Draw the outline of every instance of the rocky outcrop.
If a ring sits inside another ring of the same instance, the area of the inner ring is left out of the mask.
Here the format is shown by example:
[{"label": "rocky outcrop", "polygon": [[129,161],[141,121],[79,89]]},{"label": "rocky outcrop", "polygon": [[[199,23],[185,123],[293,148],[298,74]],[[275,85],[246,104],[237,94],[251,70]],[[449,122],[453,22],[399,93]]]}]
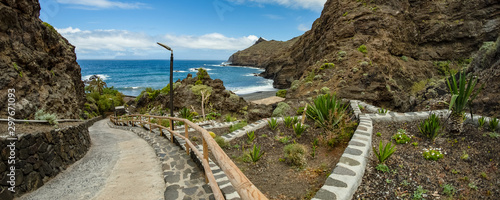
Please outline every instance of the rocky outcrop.
[{"label": "rocky outcrop", "polygon": [[[410,91],[414,84],[427,79],[439,79],[444,76],[437,61],[450,61],[456,63],[471,57],[485,41],[496,40],[500,31],[500,2],[495,0],[464,1],[394,0],[353,1],[349,0],[328,0],[320,17],[314,23],[311,30],[302,35],[289,49],[266,59],[264,77],[274,79],[275,88],[289,88],[294,80],[300,80],[286,96],[293,98],[313,95],[314,91],[326,87],[343,98],[358,99],[396,110],[403,111],[411,110],[415,105],[415,96]],[[331,63],[335,66],[325,70],[320,67],[325,63]],[[366,46],[366,51],[359,47]]]},{"label": "rocky outcrop", "polygon": [[[37,0],[0,0],[0,95],[0,102],[7,102],[7,90],[11,88],[15,89],[16,101],[16,119],[32,118],[37,109],[43,109],[48,112],[57,114],[58,118],[69,118],[78,119],[82,107],[85,101],[84,86],[81,80],[80,68],[76,61],[75,48],[50,25],[39,20],[40,6]],[[0,106],[0,117],[4,118],[7,112],[7,106]]]},{"label": "rocky outcrop", "polygon": [[259,39],[255,44],[248,48],[244,50],[234,53],[228,60],[232,65],[239,66],[252,66],[256,67],[263,68],[264,65],[270,61],[269,59],[275,55],[279,55],[284,52],[297,41],[297,37],[287,41],[276,41],[274,40],[268,41],[260,37]]},{"label": "rocky outcrop", "polygon": [[[241,97],[226,89],[223,84],[223,81],[219,79],[211,79],[209,75],[203,69],[204,73],[201,76],[199,71],[196,77],[192,77],[190,73],[184,80],[178,80],[174,85],[174,97],[173,106],[176,111],[184,107],[190,109],[195,108],[199,115],[201,112],[201,100],[202,100],[200,91],[210,91],[210,94],[205,104],[205,111],[207,115],[209,111],[215,111],[221,113],[235,113],[243,114],[253,107]],[[170,93],[163,93],[163,92],[154,97],[150,97],[150,93],[145,93],[136,100],[136,102],[132,103],[137,109],[140,112],[147,108],[146,112],[163,115],[158,110],[164,110],[170,106]]]}]

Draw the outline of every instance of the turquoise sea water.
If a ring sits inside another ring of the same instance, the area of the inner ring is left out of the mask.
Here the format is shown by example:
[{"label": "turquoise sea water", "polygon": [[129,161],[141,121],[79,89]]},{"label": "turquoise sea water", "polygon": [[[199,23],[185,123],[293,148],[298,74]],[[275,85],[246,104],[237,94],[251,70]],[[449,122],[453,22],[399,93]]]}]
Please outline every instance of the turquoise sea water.
[{"label": "turquoise sea water", "polygon": [[[147,87],[151,87],[155,89],[160,89],[166,86],[169,82],[169,76],[170,60],[77,60],[81,67],[82,81],[95,74],[104,79],[108,87],[114,86],[118,90],[126,95],[136,96]],[[221,66],[222,61],[184,60],[174,60],[174,75],[173,73],[174,82],[180,79],[184,79],[190,72],[194,77],[197,71],[196,69],[201,67],[207,70],[212,79],[220,79],[224,82],[224,86],[237,94],[246,94],[259,91],[275,91],[272,86],[273,81],[269,79],[264,79],[253,75],[263,72],[263,69],[248,67],[226,66]]]}]

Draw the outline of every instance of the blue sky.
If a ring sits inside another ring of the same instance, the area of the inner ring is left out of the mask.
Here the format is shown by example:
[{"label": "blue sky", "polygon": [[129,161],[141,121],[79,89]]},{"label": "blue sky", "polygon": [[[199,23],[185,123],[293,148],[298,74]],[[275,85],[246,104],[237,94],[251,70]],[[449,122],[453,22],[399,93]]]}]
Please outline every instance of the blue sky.
[{"label": "blue sky", "polygon": [[260,37],[277,40],[287,40],[300,35],[309,30],[312,24],[319,16],[326,0],[154,0],[142,1],[138,0],[40,0],[41,7],[40,18],[54,26],[57,30],[75,46],[78,59],[167,59],[169,53],[155,43],[161,42],[170,46],[174,49],[175,59],[220,60],[225,60],[236,51],[244,49],[250,46]]}]

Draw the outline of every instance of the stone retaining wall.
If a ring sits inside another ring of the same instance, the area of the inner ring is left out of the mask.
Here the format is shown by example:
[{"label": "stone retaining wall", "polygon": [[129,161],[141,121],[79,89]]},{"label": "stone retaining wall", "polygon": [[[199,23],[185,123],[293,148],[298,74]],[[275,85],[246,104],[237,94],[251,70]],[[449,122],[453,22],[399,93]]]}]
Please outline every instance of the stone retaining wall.
[{"label": "stone retaining wall", "polygon": [[[102,119],[102,116],[86,121],[76,126],[68,127],[61,129],[56,129],[49,132],[41,132],[33,134],[26,134],[18,135],[18,141],[7,140],[7,138],[0,138],[1,159],[0,166],[0,199],[5,200],[11,199],[15,196],[17,197],[25,193],[35,190],[72,164],[83,157],[89,149],[91,144],[88,127],[98,120]],[[15,164],[8,164],[11,153],[10,144],[15,144]],[[15,194],[7,189],[12,186],[8,182],[12,177],[15,177]],[[11,172],[11,168],[15,166],[15,170]],[[13,172],[15,172],[15,176],[9,176]]]}]

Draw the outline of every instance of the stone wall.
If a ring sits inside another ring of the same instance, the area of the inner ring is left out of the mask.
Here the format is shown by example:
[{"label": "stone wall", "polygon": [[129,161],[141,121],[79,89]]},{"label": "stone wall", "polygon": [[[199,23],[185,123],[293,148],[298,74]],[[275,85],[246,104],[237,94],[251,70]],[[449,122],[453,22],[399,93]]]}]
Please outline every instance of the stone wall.
[{"label": "stone wall", "polygon": [[[25,193],[35,190],[72,164],[82,158],[90,148],[91,144],[88,128],[95,122],[101,119],[101,116],[87,121],[75,126],[53,130],[49,132],[41,132],[33,134],[27,134],[18,136],[18,141],[9,141],[5,138],[0,138],[1,159],[0,166],[0,199],[4,200],[13,199],[14,196],[19,196]],[[15,193],[13,193],[7,189],[11,186],[8,181],[11,180],[11,167],[15,167]],[[8,163],[11,152],[9,145],[11,142],[15,142],[15,164],[12,165]]]}]

